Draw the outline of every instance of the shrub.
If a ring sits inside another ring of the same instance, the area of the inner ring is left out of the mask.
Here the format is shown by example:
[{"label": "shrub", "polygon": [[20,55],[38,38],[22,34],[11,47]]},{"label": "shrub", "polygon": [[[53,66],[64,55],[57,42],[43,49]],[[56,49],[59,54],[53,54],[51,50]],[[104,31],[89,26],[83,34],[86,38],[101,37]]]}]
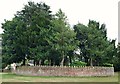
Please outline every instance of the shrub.
[{"label": "shrub", "polygon": [[113,67],[113,64],[108,63],[104,63],[103,66],[108,67]]},{"label": "shrub", "polygon": [[76,61],[72,63],[71,66],[86,66],[87,64],[87,63],[80,61]]},{"label": "shrub", "polygon": [[44,65],[49,65],[49,61],[47,60],[45,60]]}]

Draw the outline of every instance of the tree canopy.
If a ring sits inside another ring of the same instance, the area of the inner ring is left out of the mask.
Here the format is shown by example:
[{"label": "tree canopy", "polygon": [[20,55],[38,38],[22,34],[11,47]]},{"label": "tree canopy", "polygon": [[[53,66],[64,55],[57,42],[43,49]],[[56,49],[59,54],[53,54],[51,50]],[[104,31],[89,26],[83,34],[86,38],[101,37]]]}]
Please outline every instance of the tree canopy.
[{"label": "tree canopy", "polygon": [[[108,40],[107,36],[107,32],[106,25],[93,20],[89,20],[88,25],[80,24],[82,23],[75,24],[72,28],[67,20],[67,17],[63,11],[60,8],[56,14],[52,14],[52,11],[50,10],[50,6],[46,5],[46,4],[41,2],[41,3],[28,2],[28,4],[24,6],[22,10],[17,12],[11,21],[5,20],[5,21],[2,25],[4,32],[2,35],[2,59],[3,57],[2,64],[4,68],[7,64],[9,64],[14,62],[18,63],[22,63],[22,65],[26,65],[27,60],[34,60],[34,65],[49,65],[54,66],[52,65],[65,66],[63,65],[70,66],[76,64],[78,64],[78,66],[84,65],[91,66],[112,66],[117,67],[120,63],[118,62],[119,56],[119,43],[117,48],[116,49],[115,42],[117,40]],[[79,54],[77,54],[77,53],[79,49]]]},{"label": "tree canopy", "polygon": [[[94,66],[92,65],[98,65],[96,66],[102,65],[106,62],[109,61],[109,64],[111,60],[109,59],[113,58],[114,54],[113,54],[112,54],[113,52],[115,48],[114,45],[116,45],[107,40],[106,33],[105,25],[103,29],[103,26],[104,25],[103,23],[100,27],[100,24],[98,22],[91,20],[89,20],[88,26],[86,26],[82,24],[78,23],[78,24],[74,26],[74,31],[77,32],[76,38],[77,36],[77,38],[80,42],[79,47],[81,50],[81,56],[83,56],[88,65]],[[111,57],[111,53],[112,55]]]}]

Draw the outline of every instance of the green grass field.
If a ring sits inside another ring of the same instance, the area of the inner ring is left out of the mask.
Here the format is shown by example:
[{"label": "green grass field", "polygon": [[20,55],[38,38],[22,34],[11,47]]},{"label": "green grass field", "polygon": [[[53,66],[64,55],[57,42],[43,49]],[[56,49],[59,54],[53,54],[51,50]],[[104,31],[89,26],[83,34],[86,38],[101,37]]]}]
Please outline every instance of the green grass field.
[{"label": "green grass field", "polygon": [[118,82],[118,73],[116,72],[114,76],[106,77],[47,77],[49,76],[45,77],[46,76],[42,77],[43,76],[36,77],[34,76],[35,77],[31,76],[27,76],[17,75],[10,73],[0,73],[1,77],[1,80],[0,81],[3,82]]}]

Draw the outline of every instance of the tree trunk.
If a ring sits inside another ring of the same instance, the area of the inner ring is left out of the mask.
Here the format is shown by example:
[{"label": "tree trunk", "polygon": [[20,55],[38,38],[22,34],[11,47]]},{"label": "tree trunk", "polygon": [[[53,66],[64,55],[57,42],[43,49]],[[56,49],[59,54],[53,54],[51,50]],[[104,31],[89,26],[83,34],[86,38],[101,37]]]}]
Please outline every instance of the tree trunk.
[{"label": "tree trunk", "polygon": [[51,66],[53,66],[53,59],[51,59]]},{"label": "tree trunk", "polygon": [[39,64],[39,60],[37,60],[36,63],[37,67]]},{"label": "tree trunk", "polygon": [[60,64],[60,66],[63,66],[64,60],[64,51],[62,51],[62,60]]},{"label": "tree trunk", "polygon": [[90,66],[93,66],[93,61],[91,57],[90,60]]},{"label": "tree trunk", "polygon": [[39,60],[39,65],[41,65],[41,60]]},{"label": "tree trunk", "polygon": [[23,66],[25,66],[25,62],[26,60],[24,56],[23,62]]},{"label": "tree trunk", "polygon": [[88,57],[84,57],[85,61],[87,64],[88,67],[90,64],[88,60]]},{"label": "tree trunk", "polygon": [[45,62],[44,58],[42,61],[41,59],[41,65],[44,65],[44,60]]},{"label": "tree trunk", "polygon": [[48,59],[48,65],[51,66],[51,61],[52,60]]},{"label": "tree trunk", "polygon": [[69,58],[69,63],[72,64],[72,59],[70,55]]},{"label": "tree trunk", "polygon": [[64,65],[67,66],[69,65],[70,61],[68,56],[67,56],[65,57],[64,58]]},{"label": "tree trunk", "polygon": [[60,64],[60,66],[63,66],[64,60],[64,58],[62,58],[62,60]]},{"label": "tree trunk", "polygon": [[36,64],[34,59],[34,61],[34,67]]}]

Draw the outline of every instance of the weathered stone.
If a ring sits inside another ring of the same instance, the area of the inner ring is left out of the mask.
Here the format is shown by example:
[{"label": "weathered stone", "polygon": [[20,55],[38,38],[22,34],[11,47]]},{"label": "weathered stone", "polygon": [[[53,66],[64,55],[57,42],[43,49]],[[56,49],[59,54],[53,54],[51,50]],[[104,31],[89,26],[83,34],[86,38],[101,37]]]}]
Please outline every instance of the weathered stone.
[{"label": "weathered stone", "polygon": [[57,66],[59,67],[54,66],[56,67],[52,66],[43,66],[45,67],[41,66],[31,66],[33,67],[29,66],[21,66],[23,67],[19,67],[15,70],[11,72],[22,75],[26,75],[37,76],[113,76],[114,74],[114,68],[112,67],[68,67],[70,66],[66,67],[68,66],[64,67],[61,67]]}]

